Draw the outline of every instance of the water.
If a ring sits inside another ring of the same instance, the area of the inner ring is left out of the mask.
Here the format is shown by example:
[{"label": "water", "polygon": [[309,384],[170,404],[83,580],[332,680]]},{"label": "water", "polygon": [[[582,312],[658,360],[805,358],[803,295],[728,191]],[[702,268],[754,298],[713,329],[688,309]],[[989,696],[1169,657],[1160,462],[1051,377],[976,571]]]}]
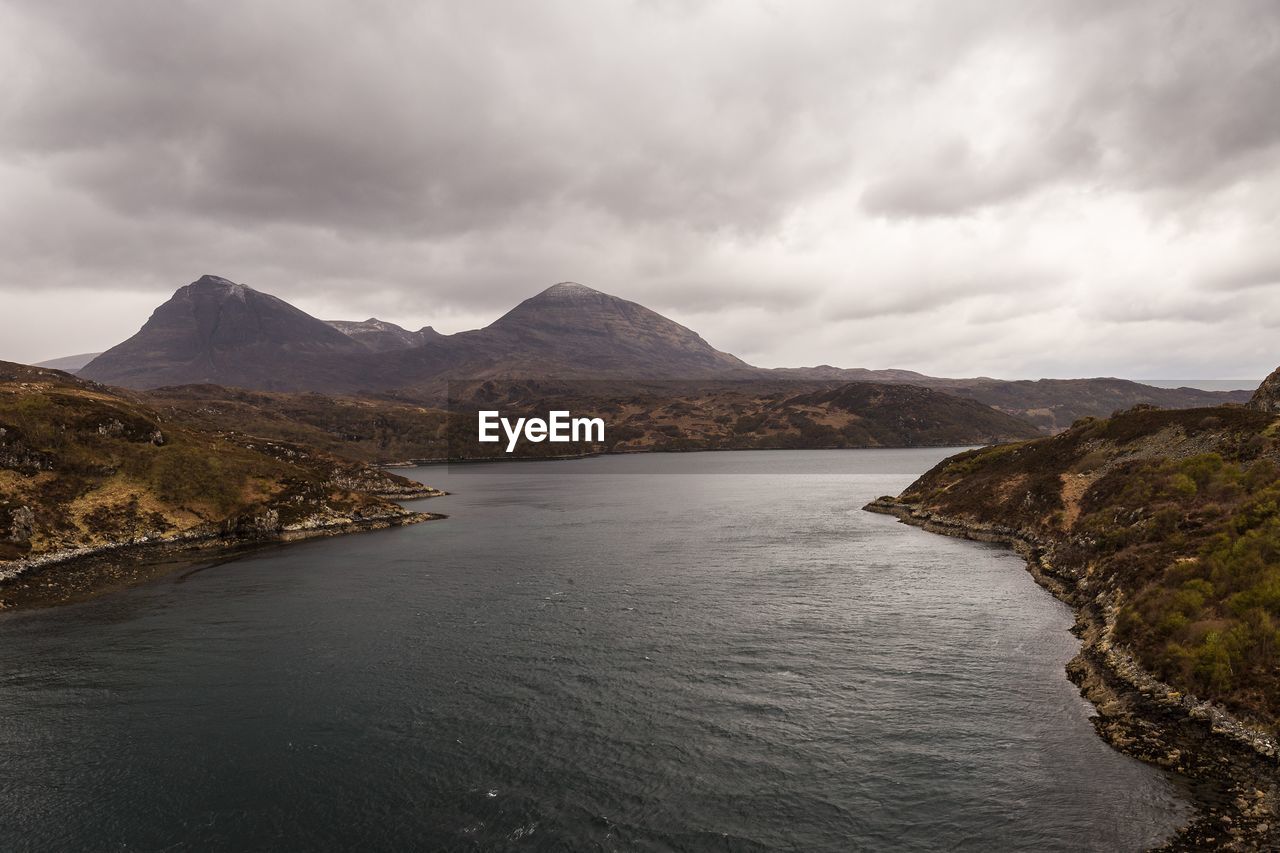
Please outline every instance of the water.
[{"label": "water", "polygon": [[928,451],[826,451],[614,457],[569,462],[419,469],[412,474],[456,493],[425,505],[452,518],[404,529],[296,544],[70,607],[0,617],[0,850],[19,850],[884,850],[1139,850],[1167,834],[1187,812],[1178,793],[1162,774],[1111,750],[1091,731],[1089,709],[1062,673],[1076,646],[1068,610],[1035,585],[1017,558],[1002,549],[935,536],[858,510],[871,497],[899,490],[948,452]]},{"label": "water", "polygon": [[1157,387],[1171,389],[1185,387],[1208,391],[1229,391],[1238,390],[1251,391],[1256,390],[1263,380],[1259,379],[1234,380],[1230,379],[1146,379],[1132,380],[1140,383]]}]

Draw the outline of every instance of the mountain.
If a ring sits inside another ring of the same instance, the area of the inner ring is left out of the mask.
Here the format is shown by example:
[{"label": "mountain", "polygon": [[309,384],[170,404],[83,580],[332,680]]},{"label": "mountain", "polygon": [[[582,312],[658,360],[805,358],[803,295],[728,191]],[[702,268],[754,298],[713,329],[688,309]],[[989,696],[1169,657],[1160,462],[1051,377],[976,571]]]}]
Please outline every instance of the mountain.
[{"label": "mountain", "polygon": [[736,357],[713,348],[697,333],[639,304],[572,282],[561,282],[524,301],[484,329],[454,336],[459,343],[484,352],[484,360],[504,371],[528,372],[530,365],[538,365],[539,376],[626,376],[676,378],[722,377],[736,373],[749,374],[755,369]]},{"label": "mountain", "polygon": [[207,275],[180,289],[154,312],[137,334],[93,359],[78,375],[104,383],[137,388],[208,382],[263,388],[290,387],[341,380],[351,370],[334,357],[368,353],[368,348],[336,329],[277,298],[217,276]]},{"label": "mountain", "polygon": [[429,325],[415,332],[409,331],[395,324],[373,318],[363,321],[352,321],[334,320],[326,321],[329,325],[375,352],[385,352],[417,347],[443,336]]},{"label": "mountain", "polygon": [[1051,432],[1065,430],[1082,417],[1100,417],[1139,405],[1151,405],[1163,408],[1177,409],[1219,406],[1228,403],[1245,403],[1250,397],[1249,391],[1207,391],[1194,388],[1161,388],[1123,379],[1109,378],[1081,379],[999,380],[985,378],[972,380],[942,381],[929,387],[970,398],[1025,419]]},{"label": "mountain", "polygon": [[909,371],[830,367],[761,369],[713,347],[694,331],[636,303],[572,282],[561,282],[524,301],[485,328],[444,336],[427,327],[415,332],[375,318],[360,322],[318,320],[274,297],[215,276],[205,276],[180,290],[156,311],[137,335],[91,361],[79,374],[105,383],[137,388],[203,383],[259,390],[304,391],[345,394],[395,393],[407,400],[441,404],[449,381],[495,379],[585,380],[594,379],[794,381],[835,387],[852,381],[915,385],[974,400],[1056,433],[1083,416],[1102,416],[1139,404],[1178,408],[1247,402],[1249,393],[1160,388],[1119,379],[1008,381],[989,378],[949,379]]},{"label": "mountain", "polygon": [[445,379],[505,376],[686,378],[752,373],[754,369],[732,356],[714,349],[696,333],[640,305],[573,283],[560,283],[527,300],[484,329],[443,337],[429,327],[414,333],[380,320],[321,322],[277,298],[216,276],[205,276],[180,290],[154,313],[138,334],[91,361],[81,374],[100,382],[136,388],[205,383],[269,390],[367,391],[440,389]]},{"label": "mountain", "polygon": [[313,392],[285,392],[255,391],[212,385],[188,385],[161,388],[141,393],[144,400],[167,421],[220,432],[304,445],[354,460],[376,463],[398,463],[414,460],[440,460],[445,458],[447,412],[418,404],[384,399],[330,395]]},{"label": "mountain", "polygon": [[74,374],[102,353],[94,352],[61,357],[38,363],[32,366],[59,370]]},{"label": "mountain", "polygon": [[848,446],[939,446],[967,444],[988,444],[1035,436],[1039,431],[1027,422],[975,401],[964,399],[928,388],[904,384],[857,382],[793,397],[785,401],[784,408],[808,414],[819,426],[842,413],[854,416],[844,430],[865,433],[871,441]]},{"label": "mountain", "polygon": [[826,379],[915,384],[972,399],[1033,423],[1050,433],[1064,430],[1081,417],[1099,417],[1138,405],[1152,405],[1164,408],[1195,408],[1247,402],[1251,396],[1249,391],[1208,391],[1189,387],[1165,388],[1117,378],[1004,380],[982,377],[963,379],[940,378],[903,370],[842,369],[825,366],[811,368],[775,369],[775,374],[797,379]]}]

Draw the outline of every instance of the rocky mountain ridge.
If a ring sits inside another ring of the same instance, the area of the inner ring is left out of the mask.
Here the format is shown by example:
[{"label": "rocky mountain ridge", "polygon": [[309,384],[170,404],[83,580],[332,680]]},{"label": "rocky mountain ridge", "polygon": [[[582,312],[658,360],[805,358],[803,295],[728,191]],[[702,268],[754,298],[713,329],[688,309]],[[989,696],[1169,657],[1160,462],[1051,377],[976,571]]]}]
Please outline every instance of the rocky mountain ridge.
[{"label": "rocky mountain ridge", "polygon": [[385,352],[419,347],[431,341],[445,337],[430,326],[425,326],[414,333],[395,324],[373,318],[362,321],[354,321],[332,320],[326,321],[329,325],[351,338],[363,344],[374,352]]},{"label": "rocky mountain ridge", "polygon": [[157,310],[137,334],[86,364],[79,374],[108,384],[145,388],[202,383],[261,390],[361,394],[393,393],[404,399],[437,403],[445,398],[449,381],[492,379],[631,379],[726,380],[826,382],[832,387],[852,381],[915,385],[978,401],[1052,432],[1064,429],[1081,416],[1100,416],[1141,403],[1177,408],[1247,401],[1248,393],[1159,388],[1116,379],[1009,381],[986,378],[945,379],[902,370],[841,369],[835,367],[760,369],[711,346],[695,332],[640,305],[573,282],[561,282],[526,300],[484,328],[443,336],[428,326],[414,333],[375,317],[362,322],[317,320],[283,301],[218,276],[205,276],[182,289]]}]

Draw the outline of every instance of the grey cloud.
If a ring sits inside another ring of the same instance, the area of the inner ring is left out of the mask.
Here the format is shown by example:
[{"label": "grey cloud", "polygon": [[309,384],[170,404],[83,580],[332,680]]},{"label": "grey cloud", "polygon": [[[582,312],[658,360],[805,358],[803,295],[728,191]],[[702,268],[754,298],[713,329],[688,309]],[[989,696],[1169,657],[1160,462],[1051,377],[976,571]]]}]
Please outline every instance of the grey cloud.
[{"label": "grey cloud", "polygon": [[324,28],[316,24],[311,6],[232,3],[206,7],[171,4],[58,4],[41,5],[37,24],[65,35],[32,71],[38,86],[18,107],[4,139],[10,149],[40,158],[67,181],[124,213],[171,212],[239,223],[276,222],[422,236],[457,234],[516,218],[552,215],[568,205],[630,222],[673,221],[701,229],[767,227],[795,196],[842,171],[847,153],[839,144],[791,145],[798,134],[833,117],[808,115],[812,102],[773,90],[773,64],[791,64],[801,57],[730,55],[684,53],[678,66],[660,48],[686,49],[675,19],[658,35],[659,43],[613,54],[592,39],[627,35],[613,14],[598,15],[599,37],[577,5],[513,6],[506,4],[375,4],[372,19],[361,4],[338,5]]},{"label": "grey cloud", "polygon": [[[920,315],[952,310],[965,303],[998,301],[1003,303],[1010,298],[1023,298],[1025,311],[1031,307],[1027,303],[1040,302],[1036,295],[1057,287],[1062,283],[1061,275],[1049,270],[1022,265],[1016,260],[1004,259],[1001,266],[991,262],[981,268],[932,270],[921,278],[913,278],[910,286],[893,286],[893,275],[879,281],[866,281],[853,284],[837,297],[830,298],[825,305],[825,315],[834,321],[857,320],[879,317]],[[973,311],[966,315],[981,322],[982,311]],[[1008,313],[1007,303],[1000,313]]]},{"label": "grey cloud", "polygon": [[1123,324],[1162,322],[1171,322],[1204,325],[1214,325],[1248,311],[1251,307],[1247,299],[1215,299],[1201,295],[1176,293],[1170,295],[1129,297],[1119,293],[1106,304],[1093,307],[1084,313],[1097,320]]},{"label": "grey cloud", "polygon": [[[1023,110],[1023,134],[1006,146],[980,157],[973,153],[964,134],[982,135],[981,119],[959,121],[958,136],[942,140],[928,156],[912,158],[868,184],[862,199],[865,210],[883,216],[948,216],[965,214],[1062,184],[1114,186],[1152,192],[1187,194],[1179,203],[1191,206],[1202,201],[1204,194],[1230,189],[1237,181],[1280,164],[1280,112],[1271,107],[1280,86],[1280,14],[1271,0],[1235,0],[1226,3],[1112,4],[1044,4],[1041,16],[1019,22],[1042,47],[1038,58],[1051,70],[1044,85],[1010,108]],[[998,37],[973,50],[994,50]]]},{"label": "grey cloud", "polygon": [[976,154],[964,139],[953,139],[938,148],[927,162],[913,162],[909,171],[873,182],[862,195],[862,206],[870,213],[888,216],[946,216],[969,212],[995,204],[1009,202],[1097,163],[1100,153],[1094,137],[1080,129],[1064,128],[1039,141],[1034,150],[1004,151],[986,156]]},{"label": "grey cloud", "polygon": [[[1112,288],[1115,259],[1090,243],[1133,239],[1151,268],[1124,273],[1156,280],[1185,264],[1183,289],[1262,291],[1279,267],[1257,239],[1224,264],[1215,236],[1237,227],[1261,234],[1276,211],[1260,187],[1279,173],[1280,9],[1265,0],[1151,4],[1077,1],[877,4],[651,0],[647,2],[434,3],[388,0],[306,3],[0,0],[0,291],[39,288],[103,294],[93,310],[111,314],[110,293],[153,292],[156,298],[210,271],[354,316],[439,323],[483,321],[554,280],[581,280],[692,322],[709,340],[744,341],[768,364],[804,345],[833,347],[800,360],[846,364],[863,353],[835,335],[783,340],[790,329],[882,319],[984,325],[982,335],[950,328],[948,338],[978,361],[1005,350],[980,342],[1022,307],[1029,320],[1075,299],[1063,282],[1077,282],[1087,296]],[[1211,301],[1208,318],[1240,336],[1256,332],[1242,300]],[[1172,296],[1128,313],[1197,313],[1204,303]],[[1160,232],[1163,219],[1204,214],[1183,240]],[[897,340],[895,352],[933,345],[930,339]],[[1160,250],[1174,243],[1191,246],[1175,262]],[[111,316],[113,330],[144,320]]]},{"label": "grey cloud", "polygon": [[1203,276],[1198,284],[1202,289],[1214,291],[1244,291],[1267,287],[1280,287],[1280,251],[1269,244],[1253,255],[1247,254],[1233,258],[1228,264]]}]

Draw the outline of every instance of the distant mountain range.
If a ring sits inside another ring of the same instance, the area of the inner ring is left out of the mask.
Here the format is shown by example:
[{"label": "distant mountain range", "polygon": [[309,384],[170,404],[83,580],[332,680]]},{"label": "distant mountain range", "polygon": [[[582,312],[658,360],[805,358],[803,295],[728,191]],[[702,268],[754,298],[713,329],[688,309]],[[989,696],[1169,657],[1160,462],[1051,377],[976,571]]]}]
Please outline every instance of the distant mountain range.
[{"label": "distant mountain range", "polygon": [[404,399],[440,402],[446,380],[519,379],[639,379],[793,381],[827,387],[847,381],[915,385],[975,400],[1051,431],[1063,429],[1082,416],[1102,416],[1140,403],[1181,409],[1247,401],[1250,392],[1160,388],[1120,379],[1010,381],[986,378],[946,379],[909,371],[830,367],[760,369],[710,345],[697,333],[641,305],[572,282],[559,283],[526,300],[485,328],[444,336],[428,326],[414,332],[374,318],[361,322],[319,320],[276,297],[218,276],[207,275],[182,288],[155,311],[137,334],[89,361],[77,374],[101,383],[141,389],[206,383],[268,391],[314,391],[333,394],[393,394]]},{"label": "distant mountain range", "polygon": [[60,357],[36,363],[31,366],[60,370],[72,374],[76,373],[100,355],[100,352],[92,352]]},{"label": "distant mountain range", "polygon": [[280,299],[219,277],[206,275],[176,292],[133,337],[101,354],[79,371],[79,375],[103,383],[143,389],[171,385],[209,383],[263,390],[345,392],[399,391],[418,395],[450,378],[472,379],[536,375],[540,378],[718,378],[735,375],[750,376],[757,370],[728,354],[717,351],[694,332],[642,306],[574,283],[559,283],[526,300],[484,329],[444,336],[429,327],[414,333],[380,320],[321,322]]}]

